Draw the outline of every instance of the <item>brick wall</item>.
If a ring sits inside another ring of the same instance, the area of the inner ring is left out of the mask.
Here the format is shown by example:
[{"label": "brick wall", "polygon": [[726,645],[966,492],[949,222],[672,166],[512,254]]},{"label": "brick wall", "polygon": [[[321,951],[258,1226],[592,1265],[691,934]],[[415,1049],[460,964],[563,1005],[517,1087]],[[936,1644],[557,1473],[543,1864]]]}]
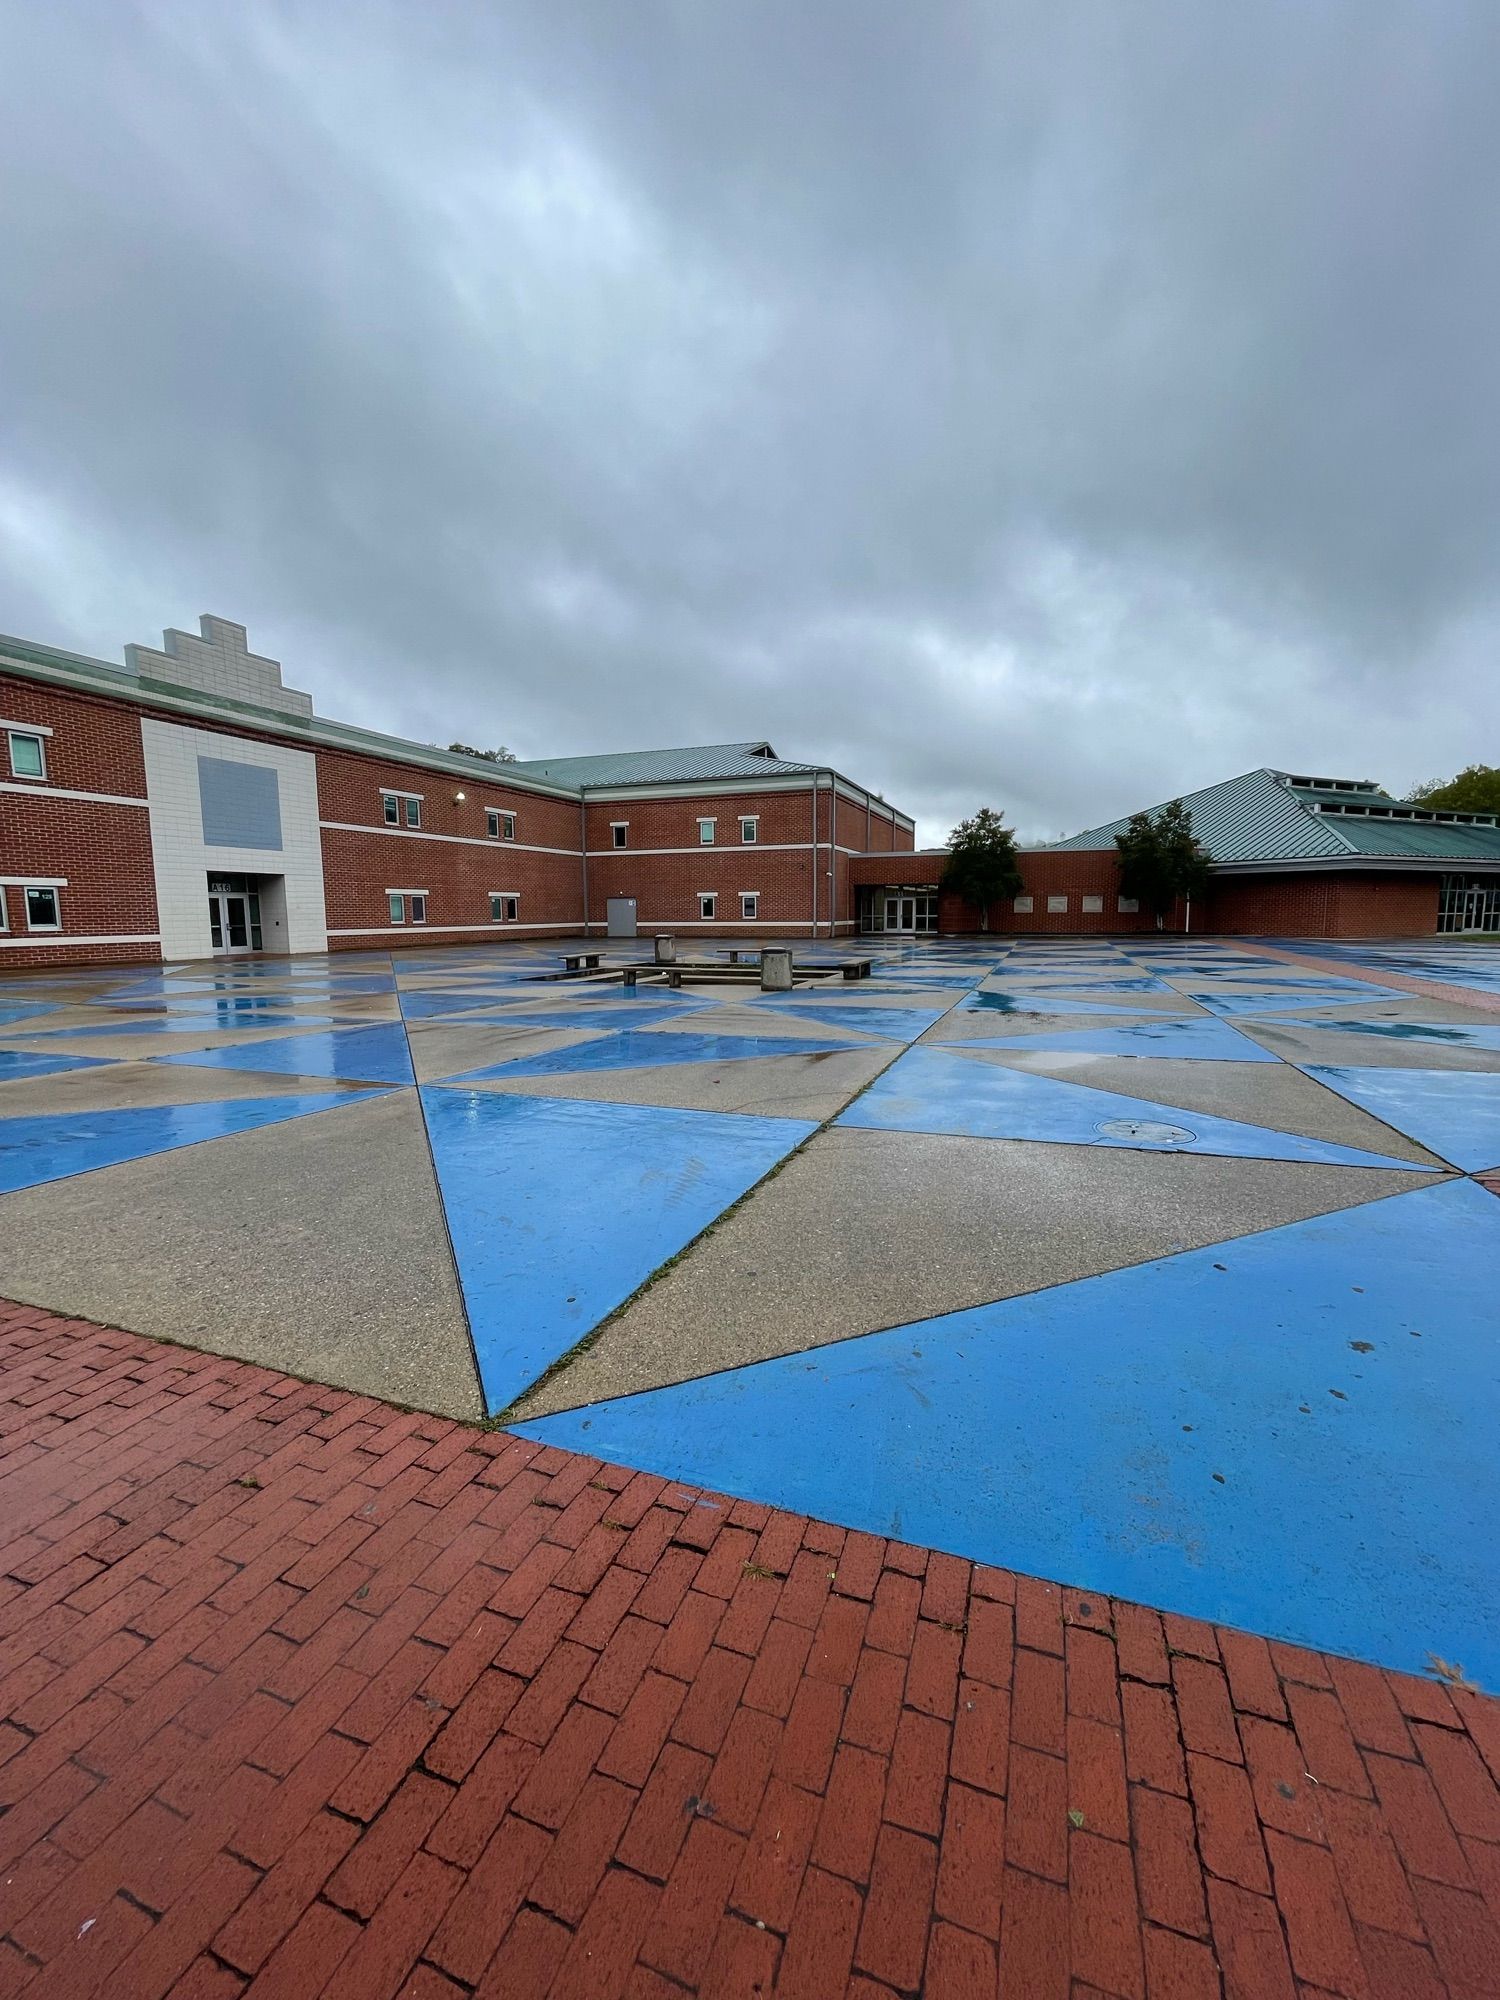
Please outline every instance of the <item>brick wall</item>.
[{"label": "brick wall", "polygon": [[1209,922],[1213,929],[1234,934],[1321,937],[1430,936],[1436,934],[1440,881],[1436,875],[1319,872],[1314,874],[1216,877],[1211,890]]},{"label": "brick wall", "polygon": [[[740,892],[753,890],[761,896],[756,929],[807,935],[811,921],[813,804],[809,788],[790,791],[704,791],[680,796],[589,801],[589,914],[592,927],[603,927],[609,897],[635,897],[640,930],[683,928],[724,935],[748,929],[740,914]],[[720,898],[712,924],[699,918],[699,892],[712,892]],[[698,818],[716,819],[714,845],[700,844]],[[757,819],[757,839],[751,844],[741,840],[741,816]],[[627,847],[614,848],[611,827],[627,821]],[[819,885],[820,919],[827,922],[826,889]],[[820,803],[821,829],[826,841],[827,799]]]},{"label": "brick wall", "polygon": [[[525,791],[499,778],[472,780],[389,759],[318,750],[317,759],[329,949],[359,948],[396,939],[403,945],[463,943],[465,931],[511,937],[582,928],[578,803]],[[387,890],[426,890],[428,898],[426,926],[391,927],[385,894]],[[421,795],[421,829],[391,828],[384,821],[383,792]],[[515,924],[490,922],[489,893],[518,894],[521,919]],[[489,838],[486,814],[491,809],[516,815],[514,840]]]},{"label": "brick wall", "polygon": [[[15,975],[54,966],[96,961],[151,962],[161,955],[155,943],[90,946],[70,939],[150,935],[158,930],[148,814],[144,807],[58,797],[56,789],[142,799],[146,790],[138,713],[127,705],[47,689],[13,676],[0,675],[0,719],[48,728],[45,783],[0,791],[0,877],[61,878],[68,884],[60,893],[64,931],[39,943],[19,943],[27,934],[24,893],[13,886],[6,889],[9,930],[0,934],[0,974]],[[0,739],[0,782],[12,783],[4,743]]]}]

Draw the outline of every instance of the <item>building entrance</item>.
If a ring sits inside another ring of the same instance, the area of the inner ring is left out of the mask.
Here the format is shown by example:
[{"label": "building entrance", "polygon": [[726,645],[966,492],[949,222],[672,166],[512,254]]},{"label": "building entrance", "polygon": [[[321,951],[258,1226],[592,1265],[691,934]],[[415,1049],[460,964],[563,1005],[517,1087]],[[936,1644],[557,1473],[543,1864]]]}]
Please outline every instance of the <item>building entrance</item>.
[{"label": "building entrance", "polygon": [[212,949],[217,956],[261,951],[262,947],[260,900],[254,878],[243,876],[210,876],[208,880],[208,903]]}]

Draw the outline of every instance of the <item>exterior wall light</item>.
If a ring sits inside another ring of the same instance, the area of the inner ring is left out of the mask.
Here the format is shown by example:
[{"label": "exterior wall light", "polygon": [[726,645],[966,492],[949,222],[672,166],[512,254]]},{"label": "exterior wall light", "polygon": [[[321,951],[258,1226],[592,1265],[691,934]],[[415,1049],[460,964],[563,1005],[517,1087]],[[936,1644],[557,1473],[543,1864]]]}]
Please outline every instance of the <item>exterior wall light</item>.
[{"label": "exterior wall light", "polygon": [[453,801],[456,805],[460,805],[465,802],[466,796],[465,791],[459,790],[453,796]]}]

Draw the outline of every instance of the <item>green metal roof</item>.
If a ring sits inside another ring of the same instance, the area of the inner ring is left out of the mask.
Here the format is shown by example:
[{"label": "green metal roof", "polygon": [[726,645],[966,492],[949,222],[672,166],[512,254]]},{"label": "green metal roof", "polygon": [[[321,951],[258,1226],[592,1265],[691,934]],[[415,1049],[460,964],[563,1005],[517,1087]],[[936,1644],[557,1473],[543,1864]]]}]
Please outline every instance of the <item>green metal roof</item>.
[{"label": "green metal roof", "polygon": [[777,775],[810,775],[823,767],[777,757],[768,742],[757,740],[748,742],[521,761],[507,768],[573,786],[602,787],[625,785],[762,778]]},{"label": "green metal roof", "polygon": [[[1263,768],[1180,797],[1191,816],[1194,834],[1216,865],[1374,859],[1500,863],[1500,828],[1479,818],[1429,813],[1396,800],[1370,782],[1309,777]],[[1062,850],[1107,850],[1129,822],[1126,816],[1051,844]]]}]

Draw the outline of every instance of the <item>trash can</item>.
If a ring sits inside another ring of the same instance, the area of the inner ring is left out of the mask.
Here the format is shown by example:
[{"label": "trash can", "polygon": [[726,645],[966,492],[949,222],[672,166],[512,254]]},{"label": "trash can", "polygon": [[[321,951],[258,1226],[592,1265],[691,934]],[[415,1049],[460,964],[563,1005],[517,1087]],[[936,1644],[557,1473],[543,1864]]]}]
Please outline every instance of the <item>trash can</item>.
[{"label": "trash can", "polygon": [[792,953],[789,947],[765,947],[761,953],[761,990],[767,992],[781,992],[793,990]]},{"label": "trash can", "polygon": [[658,934],[654,940],[655,964],[669,964],[676,961],[676,939],[674,934]]}]

